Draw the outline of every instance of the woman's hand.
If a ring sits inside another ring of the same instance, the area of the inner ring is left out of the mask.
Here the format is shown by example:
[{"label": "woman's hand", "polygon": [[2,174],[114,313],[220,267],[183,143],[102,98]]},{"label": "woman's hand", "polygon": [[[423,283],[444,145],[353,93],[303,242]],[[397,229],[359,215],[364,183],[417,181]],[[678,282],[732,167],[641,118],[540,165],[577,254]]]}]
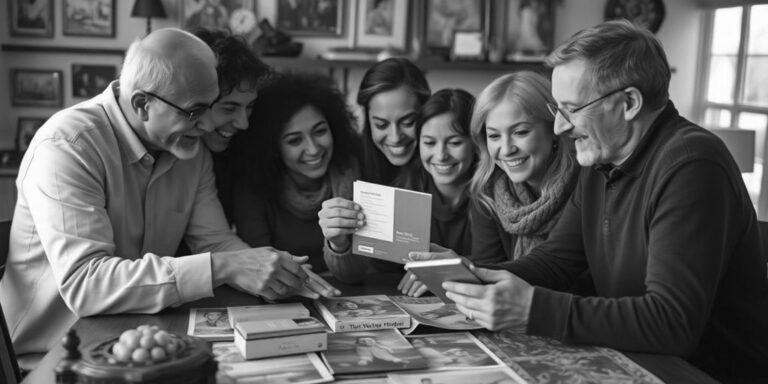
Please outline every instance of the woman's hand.
[{"label": "woman's hand", "polygon": [[[446,248],[434,243],[430,243],[430,252],[409,252],[409,261],[414,261],[438,259],[452,258],[459,257],[453,250]],[[407,272],[403,277],[397,287],[401,292],[402,294],[415,297],[419,297],[428,291],[428,287],[418,280],[411,272]]]},{"label": "woman's hand", "polygon": [[491,331],[513,328],[527,327],[534,289],[531,285],[508,271],[486,269],[473,266],[472,270],[486,285],[482,285],[453,282],[444,282],[442,286],[447,292],[447,297],[456,302],[458,309],[468,317]]},{"label": "woman's hand", "polygon": [[321,210],[318,212],[319,224],[326,239],[334,252],[342,253],[347,251],[351,244],[351,235],[365,225],[365,216],[362,212],[360,205],[349,200],[339,197],[335,197],[323,202]]}]

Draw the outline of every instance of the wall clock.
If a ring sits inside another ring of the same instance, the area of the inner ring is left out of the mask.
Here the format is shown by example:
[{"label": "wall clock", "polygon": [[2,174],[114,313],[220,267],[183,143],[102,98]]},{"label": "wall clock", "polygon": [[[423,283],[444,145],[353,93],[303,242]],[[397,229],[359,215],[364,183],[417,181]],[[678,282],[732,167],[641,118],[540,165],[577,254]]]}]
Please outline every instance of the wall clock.
[{"label": "wall clock", "polygon": [[665,16],[665,8],[662,0],[608,0],[605,7],[605,19],[610,20],[620,18],[624,18],[636,24],[644,27],[655,33],[658,31]]}]

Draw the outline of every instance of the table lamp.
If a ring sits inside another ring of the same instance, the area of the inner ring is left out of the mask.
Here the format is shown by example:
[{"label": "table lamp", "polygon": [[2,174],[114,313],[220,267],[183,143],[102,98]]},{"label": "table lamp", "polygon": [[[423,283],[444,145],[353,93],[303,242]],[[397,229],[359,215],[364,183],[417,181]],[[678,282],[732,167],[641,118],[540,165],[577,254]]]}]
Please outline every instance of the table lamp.
[{"label": "table lamp", "polygon": [[130,17],[147,17],[147,34],[151,33],[151,18],[166,18],[167,16],[161,0],[135,0]]}]

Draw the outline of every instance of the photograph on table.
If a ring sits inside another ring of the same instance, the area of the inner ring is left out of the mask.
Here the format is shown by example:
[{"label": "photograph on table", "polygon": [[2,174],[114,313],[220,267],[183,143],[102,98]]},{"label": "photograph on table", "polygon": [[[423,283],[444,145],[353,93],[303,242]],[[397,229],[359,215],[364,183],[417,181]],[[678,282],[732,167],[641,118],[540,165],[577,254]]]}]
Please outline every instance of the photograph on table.
[{"label": "photograph on table", "polygon": [[200,28],[213,29],[228,29],[234,34],[243,35],[249,43],[258,35],[256,0],[183,0],[179,2],[180,16],[183,28],[188,29]]},{"label": "photograph on table", "polygon": [[603,382],[609,379],[614,382],[661,384],[661,380],[620,352],[609,348],[579,345],[567,345],[555,340],[544,337],[527,335],[521,330],[507,330],[496,332],[483,331],[475,333],[476,337],[500,359],[521,377],[529,382],[537,382],[542,375],[548,376],[551,382]]},{"label": "photograph on table", "polygon": [[324,383],[333,381],[333,377],[316,353],[307,353],[273,358],[250,360],[234,363],[220,363],[216,378],[221,377],[217,382],[257,383],[280,383],[303,384]]},{"label": "photograph on table", "polygon": [[8,23],[11,36],[40,37],[53,37],[53,0],[8,0],[8,12],[9,18]]},{"label": "photograph on table", "polygon": [[466,30],[483,30],[484,26],[484,22],[485,0],[426,0],[426,10],[425,31],[426,45],[432,49],[446,49],[450,48],[453,42],[455,31]]},{"label": "photograph on table", "polygon": [[62,13],[63,19],[63,34],[74,36],[111,37],[115,37],[115,0],[64,0]]},{"label": "photograph on table", "polygon": [[234,331],[230,326],[226,308],[194,308],[190,310],[187,335],[198,337],[212,341],[230,341],[234,340]]},{"label": "photograph on table", "polygon": [[18,153],[22,153],[26,151],[34,136],[38,129],[44,124],[47,119],[46,118],[28,117],[19,117],[16,135],[15,148]]},{"label": "photograph on table", "polygon": [[396,305],[385,295],[368,295],[364,296],[353,296],[321,299],[324,306],[338,319],[346,319],[364,317],[386,317],[404,314],[403,310]]},{"label": "photograph on table", "polygon": [[326,362],[334,375],[343,375],[413,369],[423,369],[427,367],[427,362],[409,342],[397,331],[393,329],[338,333],[328,334],[328,349],[322,353]]},{"label": "photograph on table", "polygon": [[[486,368],[477,370],[465,371],[437,372],[425,372],[409,374],[389,374],[388,379],[390,384],[465,384],[469,383],[478,384],[520,384],[527,383],[518,376],[510,368]],[[547,380],[533,380],[529,382],[552,382]]]},{"label": "photograph on table", "polygon": [[89,98],[97,95],[104,91],[112,80],[115,80],[117,76],[117,67],[112,65],[98,65],[72,64],[72,97]]},{"label": "photograph on table", "polygon": [[506,50],[508,54],[507,60],[523,60],[527,58],[539,58],[543,60],[553,47],[554,35],[554,0],[507,0],[507,26],[506,37],[507,45]]},{"label": "photograph on table", "polygon": [[398,306],[404,310],[418,323],[443,329],[462,330],[478,329],[482,328],[478,323],[473,320],[468,319],[465,314],[459,311],[455,303],[447,304],[443,303],[439,298],[434,296],[422,297],[396,296],[389,296]]},{"label": "photograph on table", "polygon": [[63,105],[63,96],[62,71],[58,70],[30,69],[11,69],[11,99],[12,105],[17,106],[59,107]]},{"label": "photograph on table", "polygon": [[406,38],[408,14],[408,9],[409,3],[405,0],[361,0],[358,5],[356,33],[357,47],[364,47],[405,49],[406,43]]},{"label": "photograph on table", "polygon": [[344,0],[281,0],[277,2],[276,25],[278,29],[293,36],[339,36],[343,33],[344,21]]},{"label": "photograph on table", "polygon": [[429,369],[436,370],[457,369],[455,368],[469,369],[495,367],[505,367],[504,363],[476,338],[468,332],[452,332],[405,336],[411,344],[427,361]]}]

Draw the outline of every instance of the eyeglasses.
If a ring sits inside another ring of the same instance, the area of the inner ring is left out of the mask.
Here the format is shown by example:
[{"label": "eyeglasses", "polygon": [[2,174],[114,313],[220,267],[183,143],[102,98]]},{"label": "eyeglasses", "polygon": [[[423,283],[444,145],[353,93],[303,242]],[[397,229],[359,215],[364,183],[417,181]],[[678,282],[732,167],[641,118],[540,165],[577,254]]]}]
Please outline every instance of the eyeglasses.
[{"label": "eyeglasses", "polygon": [[175,109],[183,115],[191,122],[195,122],[218,102],[221,97],[221,93],[217,96],[215,100],[206,106],[200,107],[190,111],[180,107],[173,103],[151,92],[143,91],[146,94],[155,98],[156,98]]},{"label": "eyeglasses", "polygon": [[610,96],[627,88],[628,87],[621,87],[621,88],[614,90],[585,104],[569,111],[558,107],[556,104],[550,103],[546,103],[546,105],[551,114],[556,118],[558,113],[559,112],[563,118],[568,124],[573,125],[570,119],[569,115],[572,115]]}]

